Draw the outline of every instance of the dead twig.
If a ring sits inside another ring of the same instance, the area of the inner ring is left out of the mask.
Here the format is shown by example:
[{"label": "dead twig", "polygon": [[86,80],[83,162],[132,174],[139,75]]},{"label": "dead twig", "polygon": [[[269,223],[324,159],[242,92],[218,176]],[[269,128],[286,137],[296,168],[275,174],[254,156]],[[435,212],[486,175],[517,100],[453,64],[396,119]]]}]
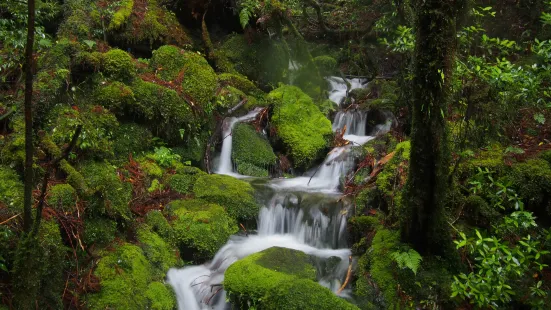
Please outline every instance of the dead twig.
[{"label": "dead twig", "polygon": [[343,284],[339,289],[336,294],[339,295],[344,289],[347,285],[350,279],[352,271],[352,256],[349,256],[349,265],[347,275]]}]

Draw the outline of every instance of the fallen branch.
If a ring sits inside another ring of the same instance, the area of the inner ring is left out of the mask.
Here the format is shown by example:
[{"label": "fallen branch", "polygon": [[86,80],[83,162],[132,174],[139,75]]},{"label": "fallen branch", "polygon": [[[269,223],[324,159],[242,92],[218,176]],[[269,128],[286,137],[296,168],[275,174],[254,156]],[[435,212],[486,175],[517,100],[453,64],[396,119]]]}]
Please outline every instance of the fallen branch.
[{"label": "fallen branch", "polygon": [[347,275],[343,284],[339,289],[336,294],[339,295],[344,289],[347,285],[350,279],[352,271],[352,256],[349,256],[349,265]]},{"label": "fallen branch", "polygon": [[22,213],[19,213],[15,215],[0,223],[0,225],[2,225],[17,217],[18,216],[22,215],[20,214]]},{"label": "fallen branch", "polygon": [[239,224],[240,226],[244,231],[247,237],[248,237],[249,233],[248,235],[248,232],[242,223]]}]

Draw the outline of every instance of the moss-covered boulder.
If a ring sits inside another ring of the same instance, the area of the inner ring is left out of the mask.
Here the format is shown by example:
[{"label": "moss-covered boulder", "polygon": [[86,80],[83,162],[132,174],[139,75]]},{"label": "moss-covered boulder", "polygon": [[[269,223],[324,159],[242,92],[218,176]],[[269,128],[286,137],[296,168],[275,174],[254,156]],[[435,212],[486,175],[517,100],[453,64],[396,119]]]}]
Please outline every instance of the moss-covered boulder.
[{"label": "moss-covered boulder", "polygon": [[166,218],[161,211],[156,210],[152,210],[146,214],[145,220],[147,225],[152,228],[150,229],[166,241],[168,244],[174,244],[174,231]]},{"label": "moss-covered boulder", "polygon": [[319,71],[322,76],[328,76],[334,74],[337,66],[337,62],[333,57],[325,55],[321,56],[318,56],[312,59],[319,70]]},{"label": "moss-covered boulder", "polygon": [[159,77],[166,81],[172,81],[177,79],[181,84],[182,90],[188,97],[191,102],[205,109],[211,101],[213,99],[217,85],[217,76],[204,57],[197,53],[186,51],[182,51],[174,46],[163,46],[154,52],[150,65],[157,73]]},{"label": "moss-covered boulder", "polygon": [[117,81],[113,81],[102,85],[99,85],[97,89],[95,90],[94,97],[97,103],[107,108],[118,115],[124,115],[125,110],[134,103],[135,99],[134,94],[131,88],[127,85],[122,82]]},{"label": "moss-covered boulder", "polygon": [[159,282],[153,282],[149,284],[149,285],[145,295],[148,301],[149,307],[148,309],[157,310],[171,310],[175,309],[176,305],[176,300],[175,295],[171,288],[166,284]]},{"label": "moss-covered boulder", "polygon": [[15,211],[21,210],[23,206],[23,184],[16,172],[12,169],[8,167],[4,166],[0,166],[0,206],[6,207]]},{"label": "moss-covered boulder", "polygon": [[75,189],[71,185],[67,184],[56,184],[49,188],[47,196],[47,202],[49,206],[62,212],[70,212],[74,211],[77,200],[77,194]]},{"label": "moss-covered boulder", "polygon": [[375,109],[382,110],[393,110],[398,98],[399,92],[397,82],[381,79],[377,79],[367,85],[369,86],[365,89],[351,90],[351,97],[355,99],[362,109],[367,110]]},{"label": "moss-covered boulder", "polygon": [[150,128],[155,135],[159,135],[175,141],[181,141],[180,129],[189,129],[196,120],[193,115],[191,108],[187,101],[180,97],[176,91],[159,85],[154,83],[137,80],[132,85],[132,90],[134,94],[135,103],[128,107],[127,113],[136,117],[137,121],[142,123]]},{"label": "moss-covered boulder", "polygon": [[115,116],[107,110],[99,106],[90,106],[76,107],[72,108],[67,105],[57,105],[50,111],[46,125],[46,132],[50,134],[51,139],[56,145],[61,146],[70,143],[78,125],[82,125],[82,131],[76,144],[74,151],[80,151],[84,155],[95,158],[108,158],[113,156],[113,143],[111,139],[113,132],[118,129],[119,124]]},{"label": "moss-covered boulder", "polygon": [[129,81],[135,76],[136,72],[132,57],[124,51],[119,49],[113,49],[105,53],[103,57],[102,70],[105,76],[112,79],[122,81]]},{"label": "moss-covered boulder", "polygon": [[220,247],[224,245],[230,236],[238,231],[237,223],[231,218],[227,214],[221,206],[199,199],[194,199],[190,200],[179,200],[171,202],[167,208],[173,213],[176,218],[172,223],[175,237],[180,246],[182,255],[195,260],[200,260],[212,257]]},{"label": "moss-covered boulder", "polygon": [[267,177],[269,173],[269,168],[275,165],[277,158],[272,149],[272,148],[267,139],[257,132],[252,125],[240,123],[235,126],[233,130],[233,137],[232,158],[237,167],[237,171],[241,174],[245,175],[261,177]]},{"label": "moss-covered boulder", "polygon": [[340,298],[328,289],[315,282],[315,268],[310,264],[308,255],[295,250],[274,247],[249,256],[232,264],[225,272],[224,288],[227,292],[231,302],[238,307],[246,307],[251,305],[263,309],[358,309],[357,307]]},{"label": "moss-covered boulder", "polygon": [[[548,202],[551,197],[551,167],[547,161],[543,159],[530,159],[523,163],[519,163],[512,166],[510,176],[516,188],[518,193],[523,199],[523,201],[527,207],[535,212],[539,216],[546,214],[548,218],[551,216],[551,204]],[[546,206],[549,210],[543,210]]]},{"label": "moss-covered boulder", "polygon": [[198,178],[194,186],[193,190],[197,198],[201,198],[224,207],[229,216],[239,221],[245,221],[254,219],[258,215],[259,207],[253,196],[254,191],[251,185],[244,181],[225,175],[204,175]]},{"label": "moss-covered boulder", "polygon": [[131,199],[132,193],[130,184],[121,180],[118,175],[116,168],[108,163],[94,162],[86,162],[79,168],[86,181],[86,183],[92,193],[91,197],[88,200],[88,205],[92,214],[107,215],[113,219],[130,220],[131,215],[128,205]]},{"label": "moss-covered boulder", "polygon": [[97,293],[87,295],[87,306],[91,309],[146,309],[148,304],[148,300],[145,294],[151,281],[151,266],[143,252],[138,246],[125,243],[116,247],[112,252],[104,252],[93,274],[100,279],[101,286],[101,290]]},{"label": "moss-covered boulder", "polygon": [[98,247],[104,246],[110,243],[115,239],[116,231],[116,222],[110,219],[98,217],[94,218],[89,218],[84,221],[84,226],[83,241],[86,246],[90,247],[93,245],[100,246]]},{"label": "moss-covered boulder", "polygon": [[328,145],[328,141],[332,134],[331,122],[323,115],[317,106],[313,103],[312,99],[298,88],[294,86],[282,86],[269,93],[268,98],[274,103],[274,110],[272,114],[272,121],[277,131],[277,134],[281,139],[286,148],[288,153],[292,158],[295,166],[309,167],[314,161],[322,156]]},{"label": "moss-covered boulder", "polygon": [[178,254],[176,249],[171,247],[169,243],[168,243],[156,233],[152,231],[152,228],[147,225],[143,225],[138,228],[136,235],[144,254],[151,266],[152,276],[154,280],[163,280],[169,268],[177,266],[177,260]]},{"label": "moss-covered boulder", "polygon": [[257,88],[255,84],[246,77],[239,74],[223,73],[217,76],[220,84],[224,85],[228,85],[236,88],[247,94],[258,94],[263,92]]},{"label": "moss-covered boulder", "polygon": [[189,166],[184,166],[176,170],[176,174],[170,176],[168,180],[168,184],[172,190],[182,194],[187,194],[191,193],[194,185],[197,179],[201,176],[207,174],[198,168]]}]

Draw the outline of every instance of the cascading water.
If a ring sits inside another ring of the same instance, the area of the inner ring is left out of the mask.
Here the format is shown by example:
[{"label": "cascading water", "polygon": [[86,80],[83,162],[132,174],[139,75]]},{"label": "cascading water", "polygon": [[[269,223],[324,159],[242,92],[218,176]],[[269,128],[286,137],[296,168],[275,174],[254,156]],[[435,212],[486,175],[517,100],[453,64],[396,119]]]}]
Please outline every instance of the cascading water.
[{"label": "cascading water", "polygon": [[262,109],[263,108],[256,108],[247,114],[243,116],[238,118],[234,117],[225,118],[223,123],[222,132],[222,139],[223,139],[220,157],[218,167],[215,172],[218,174],[222,174],[229,175],[237,177],[242,177],[238,173],[234,172],[233,166],[231,158],[233,141],[232,131],[236,123],[251,121],[255,119]]},{"label": "cascading water", "polygon": [[[289,179],[269,180],[258,180],[252,183],[263,206],[259,212],[257,233],[246,236],[236,234],[220,249],[211,262],[203,265],[168,270],[167,279],[176,292],[179,308],[187,310],[226,309],[225,292],[211,289],[222,285],[225,270],[234,262],[251,254],[276,246],[298,250],[323,260],[335,256],[341,260],[330,272],[318,267],[318,282],[335,292],[339,289],[346,275],[350,250],[346,248],[346,215],[349,207],[339,200],[340,194],[338,190],[341,180],[353,166],[353,144],[363,144],[374,137],[365,136],[366,117],[353,117],[341,116],[347,124],[347,135],[354,143],[350,145],[334,148],[319,167],[303,176]],[[254,111],[241,118],[230,118],[225,120],[223,131],[223,146],[217,173],[235,175],[231,162],[231,130],[236,123],[253,119],[258,112]],[[345,81],[340,78],[332,77],[328,79],[333,91],[330,99],[340,103],[347,94]],[[364,83],[358,79],[348,81],[354,87],[362,87]],[[339,294],[346,297],[350,291],[344,290]],[[335,125],[333,130],[342,129]]]}]

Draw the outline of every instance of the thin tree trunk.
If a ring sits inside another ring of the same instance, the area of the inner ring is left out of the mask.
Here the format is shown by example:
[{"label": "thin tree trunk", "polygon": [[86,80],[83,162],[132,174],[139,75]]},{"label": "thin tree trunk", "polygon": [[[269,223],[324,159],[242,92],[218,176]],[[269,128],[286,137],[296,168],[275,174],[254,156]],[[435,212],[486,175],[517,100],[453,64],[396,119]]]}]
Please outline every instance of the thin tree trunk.
[{"label": "thin tree trunk", "polygon": [[456,18],[464,0],[418,0],[415,4],[417,18],[415,27],[417,31],[414,59],[413,99],[412,114],[411,149],[405,199],[406,215],[402,223],[402,240],[411,244],[422,254],[434,254],[442,252],[442,242],[449,237],[444,218],[444,205],[447,192],[447,177],[449,170],[449,154],[447,144],[445,115],[454,63]]},{"label": "thin tree trunk", "polygon": [[24,176],[24,231],[28,233],[31,229],[32,225],[32,197],[33,175],[32,167],[33,163],[33,143],[32,139],[33,125],[32,104],[33,82],[33,50],[35,30],[35,0],[28,0],[28,23],[27,40],[25,54],[25,93],[24,104],[25,126],[25,153]]}]

